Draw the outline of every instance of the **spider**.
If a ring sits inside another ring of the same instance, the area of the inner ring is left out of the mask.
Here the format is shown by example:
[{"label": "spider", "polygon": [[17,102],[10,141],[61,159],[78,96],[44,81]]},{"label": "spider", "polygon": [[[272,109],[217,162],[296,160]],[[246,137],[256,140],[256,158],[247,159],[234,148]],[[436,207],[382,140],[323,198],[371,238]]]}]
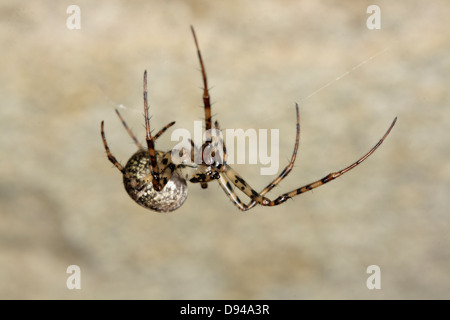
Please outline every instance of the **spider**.
[{"label": "spider", "polygon": [[[149,109],[147,97],[147,71],[144,70],[143,83],[144,112],[147,148],[140,144],[135,136],[129,128],[117,109],[116,113],[130,136],[138,147],[138,151],[132,155],[124,168],[110,152],[104,133],[104,121],[101,122],[101,135],[107,157],[123,175],[123,180],[126,191],[134,201],[145,208],[159,212],[167,212],[175,210],[183,204],[187,197],[187,181],[194,183],[199,183],[202,188],[206,188],[211,181],[217,181],[228,197],[240,211],[250,210],[257,205],[268,206],[280,205],[289,199],[323,185],[339,177],[354,168],[365,160],[381,145],[392,129],[396,122],[397,116],[384,135],[373,148],[358,160],[341,170],[333,172],[318,180],[286,193],[282,194],[273,200],[267,199],[266,194],[279,184],[293,169],[299,144],[300,130],[299,104],[295,104],[296,114],[296,136],[294,149],[289,163],[280,174],[261,191],[257,192],[233,169],[226,162],[227,155],[225,143],[221,144],[223,156],[218,158],[218,143],[214,143],[209,133],[205,143],[198,149],[191,140],[191,146],[196,150],[204,151],[209,149],[210,158],[203,156],[199,164],[193,163],[187,164],[183,162],[177,163],[172,160],[172,152],[163,152],[155,149],[155,141],[176,122],[169,123],[153,136],[150,127]],[[205,131],[220,130],[219,124],[216,120],[212,129],[211,105],[206,73],[194,28],[191,25],[191,31],[193,36],[200,65],[203,84],[203,100],[205,116]],[[235,187],[251,199],[245,204],[235,193]],[[188,154],[183,147],[179,152],[180,156]],[[190,153],[193,160],[194,155]]]}]

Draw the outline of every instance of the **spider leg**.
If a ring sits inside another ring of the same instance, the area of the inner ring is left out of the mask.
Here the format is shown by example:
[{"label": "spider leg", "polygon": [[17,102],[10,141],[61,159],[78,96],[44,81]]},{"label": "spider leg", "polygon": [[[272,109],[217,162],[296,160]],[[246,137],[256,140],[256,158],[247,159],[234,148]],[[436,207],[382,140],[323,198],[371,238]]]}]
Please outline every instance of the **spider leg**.
[{"label": "spider leg", "polygon": [[[171,158],[171,152],[168,152],[164,153],[160,151],[157,151],[158,156],[160,160],[160,180],[159,182],[161,186],[161,189],[165,187],[165,186],[171,178],[176,168],[175,164],[172,163]],[[144,189],[152,180],[153,182],[153,177],[151,173],[144,178],[142,184],[138,187],[138,191]]]},{"label": "spider leg", "polygon": [[211,129],[212,125],[211,114],[211,110],[210,97],[208,89],[206,72],[205,69],[201,53],[199,47],[196,35],[193,26],[191,26],[191,30],[193,35],[196,47],[199,60],[200,63],[203,82],[204,87],[203,90],[203,100],[205,112],[205,128],[207,132]]},{"label": "spider leg", "polygon": [[190,141],[191,147],[191,161],[194,162],[195,162],[195,154],[201,151],[200,150],[197,146],[196,146],[192,140],[193,139],[188,138],[189,143]]},{"label": "spider leg", "polygon": [[133,133],[129,128],[125,121],[117,109],[115,109],[116,113],[121,121],[123,125],[127,131],[128,133],[135,143],[137,145],[138,149],[144,149],[142,145],[139,142],[136,137]]},{"label": "spider leg", "polygon": [[145,69],[143,82],[144,84],[144,91],[143,95],[144,99],[144,109],[145,117],[146,133],[146,137],[149,155],[150,161],[150,171],[152,175],[153,179],[152,180],[153,186],[156,191],[161,191],[162,188],[160,182],[160,173],[157,162],[154,144],[154,141],[151,135],[150,126],[150,122],[148,112],[149,106],[148,108],[147,91],[147,72]]},{"label": "spider leg", "polygon": [[[188,138],[190,139],[188,139],[191,145],[191,161],[194,162],[195,162],[195,155],[199,153],[197,152],[201,152],[201,150],[196,146],[192,140],[192,139]],[[202,189],[206,189],[208,186],[206,182],[201,182],[200,185]]]},{"label": "spider leg", "polygon": [[222,173],[221,172],[219,179],[217,180],[221,188],[222,188],[229,198],[233,203],[239,210],[244,211],[248,210],[245,205],[239,198],[236,194],[233,189],[233,187],[228,180],[228,178]]},{"label": "spider leg", "polygon": [[[229,181],[233,184],[253,201],[254,201],[260,204],[263,204],[270,201],[270,200],[266,198],[255,190],[233,169],[228,165],[226,165],[223,172]],[[229,188],[227,189],[231,189],[233,188]]]},{"label": "spider leg", "polygon": [[262,203],[262,205],[271,206],[278,205],[284,202],[288,199],[321,186],[339,177],[354,168],[368,158],[382,143],[388,135],[397,121],[397,117],[396,117],[384,135],[374,147],[368,152],[358,160],[353,163],[347,167],[339,171],[331,173],[321,179],[289,192],[281,195],[274,200],[267,203]]},{"label": "spider leg", "polygon": [[172,122],[171,122],[161,129],[153,138],[154,142],[155,141],[169,128],[175,124],[175,121],[174,121]]},{"label": "spider leg", "polygon": [[[264,188],[260,193],[261,196],[263,196],[273,189],[276,186],[290,173],[294,166],[299,145],[300,135],[300,123],[299,108],[297,103],[295,104],[296,112],[296,117],[297,121],[296,128],[296,139],[293,153],[291,159],[289,163],[283,170],[276,179],[275,179]],[[246,206],[250,209],[258,203],[253,200]]]},{"label": "spider leg", "polygon": [[111,153],[109,147],[108,147],[104,132],[104,121],[102,121],[101,124],[101,134],[103,142],[106,152],[108,159],[123,173],[124,173],[124,169],[123,167]]},{"label": "spider leg", "polygon": [[[220,138],[220,141],[215,144],[213,148],[214,149],[213,153],[215,154],[215,152],[220,151],[217,147],[219,145],[221,145],[223,149],[223,156],[221,164],[218,167],[219,171],[222,167],[223,169],[223,165],[226,165],[226,161],[227,157],[226,148],[225,144],[222,138]],[[206,182],[199,183],[203,189],[206,189],[208,185]],[[218,121],[215,121],[215,129],[220,131],[220,127],[219,126]],[[192,139],[191,141],[191,145],[195,147],[193,144]]]},{"label": "spider leg", "polygon": [[[137,145],[138,149],[144,149],[144,148],[139,142],[136,137],[133,133],[129,128],[125,121],[117,109],[115,109],[116,112],[123,125],[127,131],[128,133],[135,143]],[[172,122],[168,124],[159,131],[153,138],[154,142],[155,141],[169,128],[175,124],[175,121]]]},{"label": "spider leg", "polygon": [[[221,141],[223,149],[223,160],[222,158],[223,165],[226,165],[227,159],[227,151],[225,143],[223,139],[221,139]],[[220,130],[219,124],[217,120],[215,122],[215,126],[216,130]]]},{"label": "spider leg", "polygon": [[[240,210],[246,211],[252,208],[257,204],[262,204],[271,200],[264,197],[264,196],[282,181],[291,171],[294,166],[295,161],[299,144],[300,134],[300,120],[298,103],[296,106],[296,139],[293,153],[289,163],[279,176],[266,186],[261,192],[257,192],[249,185],[245,181],[236,171],[226,164],[226,148],[223,142],[224,150],[224,156],[225,174],[228,179],[246,195],[251,198],[251,202],[245,205],[242,202],[234,192],[232,186],[228,183],[228,186],[223,180],[219,182],[225,192]],[[217,120],[215,123],[216,129],[220,129]],[[222,179],[223,175],[221,175]]]},{"label": "spider leg", "polygon": [[[194,28],[191,25],[191,29],[195,44],[200,64],[203,82],[203,101],[205,113],[205,120],[206,140],[205,144],[202,145],[201,150],[202,154],[205,149],[211,142],[211,135],[212,121],[211,108],[210,97],[207,80],[206,72],[204,64],[198,42]],[[226,149],[223,143],[224,153],[224,158],[226,163]],[[202,183],[202,188],[206,188],[206,184]],[[216,121],[215,125],[217,130],[219,129]]]},{"label": "spider leg", "polygon": [[[230,167],[226,165],[227,169],[224,174],[220,172],[218,182],[221,187],[227,195],[228,197],[239,210],[243,211],[247,211],[253,208],[256,203],[263,205],[271,201],[257,192],[250,186]],[[244,204],[240,199],[235,192],[232,183],[241,190],[241,191],[252,199],[250,203]]]},{"label": "spider leg", "polygon": [[[395,118],[385,134],[373,148],[358,160],[347,167],[339,171],[331,173],[321,179],[281,195],[274,200],[269,199],[263,196],[283,179],[292,168],[291,163],[286,168],[279,176],[260,193],[258,193],[239,176],[236,171],[227,165],[226,167],[225,176],[221,173],[218,180],[221,187],[227,195],[240,210],[246,211],[254,207],[256,203],[265,206],[273,206],[278,205],[295,196],[306,192],[323,185],[339,177],[354,168],[368,158],[381,145],[392,129],[396,122],[397,118]],[[231,184],[227,180],[227,179],[233,183],[238,188],[252,200],[248,204],[244,204],[235,193]],[[295,151],[298,146],[297,141]]]}]

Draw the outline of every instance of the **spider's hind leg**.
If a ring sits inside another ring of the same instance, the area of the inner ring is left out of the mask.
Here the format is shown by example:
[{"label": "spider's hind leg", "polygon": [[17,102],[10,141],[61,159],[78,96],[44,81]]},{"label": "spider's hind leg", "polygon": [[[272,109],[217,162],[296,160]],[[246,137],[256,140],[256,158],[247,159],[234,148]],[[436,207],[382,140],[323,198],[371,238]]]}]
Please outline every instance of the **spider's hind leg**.
[{"label": "spider's hind leg", "polygon": [[[290,163],[275,180],[259,193],[257,192],[237,174],[237,172],[227,165],[224,173],[220,173],[219,184],[227,195],[240,210],[246,211],[252,208],[257,204],[265,206],[275,206],[285,202],[287,200],[301,194],[312,190],[334,180],[357,166],[373,154],[386,138],[392,129],[396,122],[397,118],[396,117],[384,135],[372,149],[359,159],[343,169],[329,174],[321,179],[281,195],[274,200],[269,199],[263,196],[276,186],[291,170],[293,166],[298,146],[299,136],[299,126],[297,126],[297,137],[293,155]],[[235,193],[232,184],[234,185],[250,198],[251,200],[248,204],[244,204]],[[297,124],[298,122],[298,108],[297,110]]]}]

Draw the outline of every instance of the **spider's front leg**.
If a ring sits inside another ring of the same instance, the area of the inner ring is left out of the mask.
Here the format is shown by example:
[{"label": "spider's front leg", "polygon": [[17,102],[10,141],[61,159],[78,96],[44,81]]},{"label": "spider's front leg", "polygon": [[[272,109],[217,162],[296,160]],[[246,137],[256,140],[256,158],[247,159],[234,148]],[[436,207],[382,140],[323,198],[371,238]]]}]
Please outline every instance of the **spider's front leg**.
[{"label": "spider's front leg", "polygon": [[207,132],[211,129],[212,125],[211,108],[210,97],[208,89],[207,77],[200,49],[198,43],[194,28],[191,25],[191,30],[194,40],[201,69],[203,84],[203,99],[205,115],[205,129]]},{"label": "spider's front leg", "polygon": [[[246,211],[252,208],[257,204],[264,205],[269,205],[270,200],[261,193],[259,193],[254,189],[233,169],[227,164],[224,172],[220,174],[218,181],[219,184],[223,190],[238,209],[242,211]],[[235,186],[247,196],[252,200],[248,204],[244,204],[236,194],[234,190],[233,185]]]},{"label": "spider's front leg", "polygon": [[[194,40],[201,69],[203,84],[203,100],[205,116],[205,126],[207,138],[206,146],[211,142],[207,141],[211,138],[210,131],[212,122],[211,109],[210,97],[209,93],[206,73],[201,53],[198,43],[194,28],[191,25],[191,30]],[[207,188],[207,182],[200,182],[202,190]],[[191,140],[192,147],[198,151],[196,145],[195,147]],[[203,147],[205,146],[204,144],[201,149],[203,152]],[[192,160],[194,157],[192,154]]]},{"label": "spider's front leg", "polygon": [[[241,211],[246,211],[252,208],[257,204],[269,203],[271,201],[263,196],[280,183],[291,171],[294,165],[299,145],[300,135],[300,117],[298,103],[295,104],[296,112],[296,138],[293,152],[289,163],[279,175],[279,176],[266,186],[262,191],[258,193],[247,184],[244,179],[237,174],[238,173],[226,164],[226,160],[224,160],[225,168],[225,174],[221,174],[219,181],[218,179],[219,184],[230,199]],[[244,204],[235,193],[232,184],[228,181],[232,181],[235,186],[236,186],[243,192],[252,199],[250,203]],[[224,159],[226,159],[226,150],[225,143],[223,143],[224,151]],[[216,128],[219,129],[217,121],[216,123]]]},{"label": "spider's front leg", "polygon": [[[218,182],[227,195],[240,210],[246,211],[252,208],[257,204],[265,206],[273,206],[278,205],[295,196],[306,192],[323,185],[339,177],[354,168],[365,160],[381,145],[392,129],[396,122],[397,118],[395,118],[385,134],[373,148],[362,157],[344,169],[329,174],[321,179],[281,195],[273,200],[267,199],[264,195],[272,189],[286,177],[293,167],[298,147],[299,139],[299,123],[298,106],[296,106],[297,110],[297,136],[294,151],[290,163],[281,173],[278,177],[259,193],[254,190],[237,172],[227,165],[224,173],[221,173]],[[248,204],[244,204],[235,193],[232,185],[235,186],[250,198],[251,200]]]},{"label": "spider's front leg", "polygon": [[323,178],[308,184],[304,186],[281,195],[274,200],[270,201],[267,205],[271,206],[278,205],[295,196],[314,189],[334,180],[347,172],[351,170],[360,164],[375,152],[375,151],[383,142],[389,134],[397,121],[397,117],[395,117],[389,128],[383,136],[373,148],[363,156],[359,159],[350,165],[343,169],[336,172],[333,172],[324,177]]}]

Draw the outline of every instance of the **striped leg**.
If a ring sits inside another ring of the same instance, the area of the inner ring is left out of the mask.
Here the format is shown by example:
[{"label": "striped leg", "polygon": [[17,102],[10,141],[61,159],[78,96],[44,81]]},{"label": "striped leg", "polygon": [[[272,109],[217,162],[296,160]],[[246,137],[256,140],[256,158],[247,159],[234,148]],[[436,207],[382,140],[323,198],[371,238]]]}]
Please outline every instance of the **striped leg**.
[{"label": "striped leg", "polygon": [[191,30],[193,35],[196,47],[199,60],[200,64],[203,82],[204,87],[203,90],[203,100],[205,112],[205,128],[207,131],[211,129],[212,128],[211,111],[210,97],[208,89],[206,73],[201,53],[199,47],[197,39],[194,28],[191,25]]},{"label": "striped leg", "polygon": [[222,173],[221,172],[219,179],[217,180],[219,184],[223,190],[227,195],[229,198],[238,209],[242,211],[247,211],[246,205],[241,201],[234,191],[232,186],[226,176]]},{"label": "striped leg", "polygon": [[[220,174],[219,184],[227,195],[240,210],[246,211],[254,207],[256,203],[265,206],[273,206],[278,205],[295,196],[321,186],[339,177],[354,168],[368,158],[380,146],[392,129],[396,122],[397,118],[395,118],[387,131],[377,144],[367,153],[358,160],[347,167],[339,171],[331,173],[321,179],[289,192],[281,195],[274,200],[269,199],[263,196],[279,183],[289,172],[292,168],[293,163],[288,165],[281,175],[270,184],[260,193],[258,193],[239,176],[232,168],[227,165],[226,168],[225,174]],[[235,193],[232,186],[229,181],[233,184],[252,200],[247,204],[244,204]],[[298,146],[297,141],[294,153],[295,153]]]},{"label": "striped leg", "polygon": [[[194,28],[191,25],[191,29],[195,44],[200,64],[202,76],[203,84],[203,100],[205,116],[205,129],[207,133],[206,137],[206,141],[204,145],[200,149],[201,153],[211,142],[211,136],[210,131],[212,127],[211,105],[210,100],[210,96],[208,88],[207,78],[205,69],[201,53]],[[207,182],[203,182],[200,184],[203,189],[207,188]],[[226,150],[224,146],[224,159],[226,159]],[[215,125],[218,130],[218,124],[216,121]]]},{"label": "striped leg", "polygon": [[104,132],[104,121],[102,121],[101,124],[101,134],[103,142],[107,155],[108,159],[123,173],[124,172],[124,168],[123,167],[111,153],[109,147],[108,147]]},{"label": "striped leg", "polygon": [[[201,154],[201,149],[198,148],[190,138],[187,140],[190,142],[191,146],[191,161],[195,163],[196,161],[196,155]],[[208,186],[206,182],[200,182],[200,185],[202,189],[206,189]],[[202,158],[202,155],[201,156]]]},{"label": "striped leg", "polygon": [[155,150],[154,141],[151,135],[150,127],[150,123],[148,111],[147,88],[147,72],[145,69],[144,76],[144,94],[143,92],[144,100],[145,126],[146,126],[146,137],[149,155],[150,161],[150,171],[153,177],[152,181],[153,187],[156,191],[161,191],[162,187],[160,183],[160,173],[157,162]]},{"label": "striped leg", "polygon": [[[299,145],[300,133],[300,125],[299,108],[297,102],[295,106],[296,108],[296,116],[297,120],[296,127],[296,139],[293,153],[291,159],[289,163],[280,174],[280,175],[265,187],[260,193],[261,196],[263,196],[273,189],[276,186],[290,173],[294,166]],[[249,210],[250,209],[256,205],[258,203],[256,201],[252,200],[247,206]]]},{"label": "striped leg", "polygon": [[[222,148],[223,148],[223,153],[222,164],[225,165],[226,165],[227,161],[227,151],[225,143],[222,137],[220,140]],[[218,121],[215,121],[215,128],[220,131],[220,127]]]},{"label": "striped leg", "polygon": [[[229,177],[233,183],[236,186],[250,197],[258,193],[256,192],[250,187],[245,182],[234,170],[227,166],[227,174],[219,179],[219,183],[224,191],[238,208],[243,211],[249,210],[259,203],[257,200],[252,199],[251,202],[245,205],[237,196],[234,192],[231,184],[224,178]],[[260,198],[258,200],[261,202],[264,196],[276,186],[290,173],[294,165],[299,144],[300,134],[300,121],[298,104],[295,104],[297,121],[296,126],[296,139],[293,153],[290,161],[287,167],[281,172],[279,176],[270,183],[259,193]],[[224,144],[224,158],[225,160],[226,150]],[[216,120],[216,127],[218,130],[218,125]],[[247,193],[243,191],[247,189]],[[224,165],[227,162],[224,160]]]},{"label": "striped leg", "polygon": [[168,129],[176,123],[177,122],[173,121],[171,122],[161,129],[153,138],[154,142],[155,141]]},{"label": "striped leg", "polygon": [[[161,188],[164,188],[171,178],[173,173],[176,169],[176,165],[173,164],[171,160],[171,152],[168,152],[164,153],[160,151],[156,151],[157,153],[157,157],[160,158],[160,180]],[[142,190],[152,181],[153,177],[152,174],[150,172],[144,179],[141,185],[136,188],[140,191]]]},{"label": "striped leg", "polygon": [[139,142],[136,137],[133,133],[129,128],[125,121],[117,109],[115,109],[116,113],[121,121],[123,125],[127,131],[128,133],[135,143],[137,145],[138,149],[144,149],[144,148]]},{"label": "striped leg", "polygon": [[[221,162],[219,164],[216,168],[221,172],[222,168],[225,168],[226,162],[227,157],[226,146],[223,140],[223,138],[220,138],[218,142],[217,140],[212,146],[212,150],[211,155],[213,158],[219,158]],[[201,150],[200,150],[196,147],[191,139],[189,139],[189,140],[191,144],[191,158],[194,159],[194,152],[201,152]],[[208,185],[207,186],[207,182],[201,182],[200,185],[202,189],[206,189]],[[215,121],[215,129],[219,131],[220,131],[220,129],[218,121]],[[222,148],[223,152],[223,157],[220,158],[220,152],[220,147]],[[219,152],[219,154],[216,153]]]},{"label": "striped leg", "polygon": [[[117,109],[115,109],[116,112],[123,125],[132,139],[140,150],[144,149],[144,148],[139,142],[136,137],[133,133],[129,128],[125,121]],[[154,142],[155,141],[169,128],[175,124],[175,121],[172,122],[168,124],[159,131],[153,138]]]},{"label": "striped leg", "polygon": [[358,160],[347,167],[339,171],[331,173],[321,179],[289,192],[281,195],[274,200],[267,203],[263,203],[263,205],[272,206],[278,205],[295,196],[311,190],[321,186],[339,177],[354,168],[365,160],[374,153],[376,149],[380,146],[392,129],[396,122],[397,118],[396,117],[384,135],[379,141],[371,150]]}]

